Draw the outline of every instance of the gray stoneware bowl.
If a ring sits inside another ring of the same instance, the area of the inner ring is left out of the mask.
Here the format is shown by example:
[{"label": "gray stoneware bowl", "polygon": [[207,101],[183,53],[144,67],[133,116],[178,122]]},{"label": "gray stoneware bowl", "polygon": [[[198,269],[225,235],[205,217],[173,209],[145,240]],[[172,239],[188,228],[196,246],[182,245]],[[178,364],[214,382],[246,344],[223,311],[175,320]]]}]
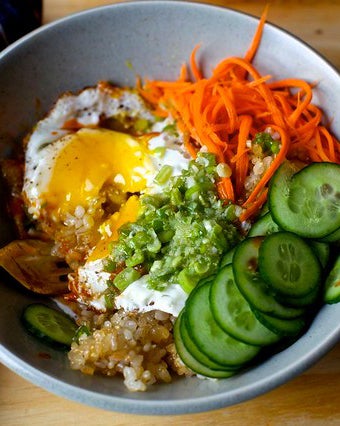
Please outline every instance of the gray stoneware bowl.
[{"label": "gray stoneware bowl", "polygon": [[[94,84],[99,80],[109,80],[121,85],[135,85],[135,73],[152,78],[173,79],[177,76],[181,64],[188,59],[191,51],[198,42],[202,43],[199,58],[207,74],[223,56],[244,55],[259,21],[253,17],[226,9],[182,2],[141,2],[120,4],[86,11],[46,26],[25,37],[0,54],[0,140],[2,155],[8,155],[14,142],[19,143],[22,137],[30,128],[52,105],[58,95],[65,91],[76,90]],[[46,348],[26,334],[22,328],[19,319],[23,306],[40,299],[7,279],[0,286],[0,360],[12,370],[38,385],[64,397],[109,410],[146,414],[174,414],[212,410],[253,398],[287,381],[312,365],[338,341],[340,334],[340,304],[322,307],[309,329],[295,344],[256,367],[231,379],[217,381],[201,380],[196,378],[176,380],[170,385],[158,385],[143,393],[128,393],[121,380],[87,376],[70,370],[66,357],[60,353],[51,351],[51,360],[39,357],[39,352],[46,352]],[[263,40],[254,64],[265,74],[269,73],[276,77],[299,77],[319,82],[315,92],[314,102],[321,104],[328,117],[333,117],[332,130],[340,138],[340,79],[338,74],[329,64],[310,48],[292,36],[271,25],[266,25]],[[1,211],[1,244],[11,240],[10,222]],[[128,60],[133,64],[133,70],[126,66]]]}]

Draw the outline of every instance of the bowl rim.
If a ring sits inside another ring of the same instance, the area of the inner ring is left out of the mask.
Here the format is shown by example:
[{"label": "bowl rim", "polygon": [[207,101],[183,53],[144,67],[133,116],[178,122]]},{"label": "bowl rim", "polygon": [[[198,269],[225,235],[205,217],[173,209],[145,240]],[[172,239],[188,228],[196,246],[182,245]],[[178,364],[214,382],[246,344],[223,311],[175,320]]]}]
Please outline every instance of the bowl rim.
[{"label": "bowl rim", "polygon": [[219,409],[247,401],[270,391],[287,382],[309,368],[327,353],[340,340],[340,325],[327,338],[314,347],[313,351],[298,359],[295,363],[288,366],[283,370],[279,370],[257,382],[229,392],[228,397],[223,393],[182,400],[143,400],[122,398],[84,389],[55,378],[31,365],[9,351],[0,343],[0,361],[7,367],[20,376],[34,384],[54,394],[76,402],[110,411],[122,412],[131,414],[154,415],[166,415],[189,414]]},{"label": "bowl rim", "polygon": [[[157,400],[157,401],[130,399],[88,390],[55,378],[33,366],[8,350],[0,343],[0,362],[19,375],[33,383],[57,395],[91,406],[108,410],[128,413],[150,415],[166,415],[194,413],[218,409],[254,398],[269,391],[290,380],[307,369],[325,355],[340,340],[340,324],[307,354],[282,370],[240,389],[231,390],[227,397],[225,392],[208,396],[182,400]],[[132,8],[136,6],[141,7],[151,7],[163,5],[174,7],[193,7],[199,9],[218,9],[224,12],[246,17],[258,22],[259,18],[255,15],[237,10],[233,8],[190,1],[166,0],[129,0],[125,2],[99,6],[76,12],[43,25],[24,36],[0,52],[0,61],[20,46],[33,39],[40,34],[58,26],[100,11]],[[338,69],[326,58],[302,39],[273,23],[266,21],[266,25],[294,39],[323,61],[335,73],[340,76]]]},{"label": "bowl rim", "polygon": [[[33,38],[37,35],[50,29],[61,25],[70,20],[77,19],[83,15],[91,14],[101,10],[110,9],[126,8],[136,6],[136,5],[144,7],[147,5],[176,5],[182,7],[188,6],[193,7],[211,9],[219,9],[222,11],[228,11],[235,14],[246,16],[255,21],[259,21],[260,17],[249,12],[245,12],[232,7],[217,5],[206,3],[198,3],[192,0],[126,0],[122,2],[91,7],[83,10],[73,12],[67,15],[47,23],[43,23],[42,25],[16,40],[0,52],[0,60],[20,45]],[[319,57],[328,65],[340,76],[340,68],[338,69],[336,65],[323,54],[300,37],[288,30],[272,22],[267,18],[265,25],[273,28],[291,37],[300,43],[306,48]]]}]

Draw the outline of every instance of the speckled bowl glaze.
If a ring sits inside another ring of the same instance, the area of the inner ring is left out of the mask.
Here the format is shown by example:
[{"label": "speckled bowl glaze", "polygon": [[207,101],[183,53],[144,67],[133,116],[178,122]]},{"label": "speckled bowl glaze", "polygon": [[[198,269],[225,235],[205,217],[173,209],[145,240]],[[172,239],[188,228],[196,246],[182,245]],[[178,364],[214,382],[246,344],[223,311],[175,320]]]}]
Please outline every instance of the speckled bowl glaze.
[{"label": "speckled bowl glaze", "polygon": [[[6,156],[32,126],[52,105],[58,95],[65,91],[76,90],[94,84],[99,80],[109,80],[120,85],[134,85],[136,74],[151,78],[174,79],[178,74],[181,64],[187,60],[193,47],[198,43],[203,44],[197,57],[207,75],[216,63],[224,57],[234,55],[242,56],[249,45],[258,23],[256,18],[227,9],[183,2],[141,1],[114,5],[82,12],[46,26],[28,35],[0,54],[0,141],[1,155]],[[295,344],[248,371],[229,379],[217,381],[203,380],[195,378],[174,380],[173,384],[152,386],[146,393],[128,393],[121,379],[112,379],[96,376],[87,376],[71,370],[65,354],[50,350],[51,358],[47,359],[37,356],[41,352],[46,352],[46,348],[25,333],[20,323],[20,316],[23,306],[40,298],[25,291],[9,278],[4,276],[0,288],[0,361],[30,381],[59,395],[87,404],[110,410],[146,414],[166,414],[189,413],[220,408],[255,397],[287,381],[307,368],[319,359],[340,339],[340,304],[322,308],[308,330]],[[330,65],[309,47],[285,32],[271,25],[266,25],[262,42],[254,63],[264,75],[268,73],[276,77],[299,77],[319,83],[315,90],[314,102],[321,105],[328,116],[333,118],[332,131],[340,137],[340,76]],[[12,237],[10,220],[5,216],[3,202],[0,208],[1,243],[5,245]]]}]

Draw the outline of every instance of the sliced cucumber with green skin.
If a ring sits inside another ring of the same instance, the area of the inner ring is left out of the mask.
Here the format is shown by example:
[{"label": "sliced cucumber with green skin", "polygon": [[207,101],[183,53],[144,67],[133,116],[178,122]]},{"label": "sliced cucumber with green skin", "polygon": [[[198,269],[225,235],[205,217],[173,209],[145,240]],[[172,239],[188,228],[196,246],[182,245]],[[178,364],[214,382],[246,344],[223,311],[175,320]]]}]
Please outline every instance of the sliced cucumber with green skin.
[{"label": "sliced cucumber with green skin", "polygon": [[289,319],[296,318],[304,314],[305,310],[304,308],[287,307],[278,302],[270,291],[267,285],[260,275],[258,268],[258,257],[259,249],[263,240],[263,237],[250,237],[238,244],[233,260],[233,271],[236,284],[242,294],[251,306],[260,311],[279,318]]},{"label": "sliced cucumber with green skin", "polygon": [[[183,319],[182,312],[176,320],[174,327],[174,340],[177,351],[184,364],[194,372],[208,377],[215,378],[226,378],[231,376],[235,374],[237,370],[229,370],[224,367],[218,368],[219,366],[216,364],[217,367],[213,369],[209,367],[206,363],[202,363],[202,362],[194,356],[198,353],[200,357],[204,356],[193,344],[191,340],[189,345],[187,345],[189,337],[185,327],[183,327]],[[194,353],[188,348],[194,348]],[[209,365],[212,362],[207,358]],[[184,329],[184,333],[182,332]]]},{"label": "sliced cucumber with green skin", "polygon": [[297,318],[288,320],[289,319],[282,319],[273,317],[256,310],[254,310],[254,313],[260,322],[274,333],[276,333],[282,337],[297,336],[304,329],[306,325],[306,321],[304,317]]},{"label": "sliced cucumber with green skin", "polygon": [[330,234],[327,235],[321,239],[319,241],[327,243],[332,243],[339,242],[340,240],[340,228]]},{"label": "sliced cucumber with green skin", "polygon": [[264,236],[269,235],[280,230],[279,226],[276,223],[273,219],[270,213],[269,212],[259,218],[252,226],[249,232],[248,236],[252,237],[259,236]]},{"label": "sliced cucumber with green skin", "polygon": [[283,229],[287,231],[293,232],[302,237],[313,238],[317,239],[322,238],[337,230],[340,226],[340,165],[335,163],[313,163],[307,166],[294,175],[291,164],[286,162],[281,165],[272,178],[269,190],[269,205],[271,213],[276,223]]},{"label": "sliced cucumber with green skin", "polygon": [[260,346],[273,344],[279,340],[279,336],[271,331],[258,320],[252,311],[249,304],[239,291],[234,281],[232,266],[228,265],[219,271],[215,279],[212,283],[210,291],[210,304],[213,315],[219,326],[233,337],[246,343]]},{"label": "sliced cucumber with green skin", "polygon": [[310,246],[300,237],[292,233],[282,231],[267,236],[262,243],[259,249],[259,256],[258,263],[260,274],[273,291],[280,294],[291,297],[302,297],[307,295],[318,287],[321,277],[321,267],[319,261]]},{"label": "sliced cucumber with green skin", "polygon": [[312,249],[316,255],[322,267],[325,268],[327,265],[329,260],[330,254],[330,249],[329,244],[325,242],[315,241],[312,240],[308,243],[310,243]]},{"label": "sliced cucumber with green skin", "polygon": [[340,302],[340,256],[338,256],[336,260],[334,265],[331,270],[328,277],[327,277],[325,285],[324,300],[326,303],[331,304]]},{"label": "sliced cucumber with green skin", "polygon": [[27,306],[24,310],[22,316],[22,322],[27,330],[42,341],[55,348],[58,349],[66,350],[70,348],[73,338],[78,328],[74,321],[65,314],[46,305],[38,303],[35,303]]},{"label": "sliced cucumber with green skin", "polygon": [[311,306],[315,304],[319,299],[321,289],[321,285],[320,285],[308,294],[302,297],[291,297],[278,294],[274,295],[277,301],[283,305],[290,307],[301,308],[305,307],[306,308]]},{"label": "sliced cucumber with green skin", "polygon": [[197,283],[197,287],[198,286],[202,285],[208,282],[212,282],[214,280],[215,276],[216,275],[210,275],[210,276],[203,278]]},{"label": "sliced cucumber with green skin", "polygon": [[194,289],[187,301],[185,307],[185,312],[187,323],[187,329],[191,338],[198,348],[207,356],[217,363],[230,367],[241,367],[246,363],[256,356],[260,349],[259,347],[246,344],[235,339],[223,331],[216,322],[212,314],[209,303],[210,283],[207,283]]},{"label": "sliced cucumber with green skin", "polygon": [[239,368],[226,366],[215,362],[210,358],[200,351],[200,350],[197,346],[193,341],[188,331],[187,320],[186,321],[185,309],[181,313],[180,330],[182,340],[186,348],[191,354],[199,362],[204,365],[210,369],[215,370],[235,370]]},{"label": "sliced cucumber with green skin", "polygon": [[232,263],[234,254],[236,249],[236,247],[234,247],[234,248],[228,251],[223,257],[220,263],[220,268],[224,268],[223,267],[228,265]]}]

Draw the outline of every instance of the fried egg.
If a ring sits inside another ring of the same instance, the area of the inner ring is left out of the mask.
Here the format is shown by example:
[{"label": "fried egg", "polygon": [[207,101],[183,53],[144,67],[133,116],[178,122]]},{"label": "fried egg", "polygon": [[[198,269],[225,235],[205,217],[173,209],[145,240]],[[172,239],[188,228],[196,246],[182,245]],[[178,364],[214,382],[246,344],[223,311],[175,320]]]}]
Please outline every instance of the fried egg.
[{"label": "fried egg", "polygon": [[48,217],[55,221],[65,218],[66,213],[73,213],[77,206],[88,207],[90,202],[97,196],[105,183],[111,183],[123,192],[138,192],[142,190],[155,172],[145,138],[138,138],[125,133],[99,128],[102,118],[119,117],[122,121],[127,115],[130,120],[137,117],[153,124],[155,119],[136,93],[126,90],[108,90],[107,86],[99,86],[95,88],[86,89],[78,95],[65,95],[59,99],[48,116],[38,124],[27,141],[25,178],[23,190],[28,206],[28,211],[36,220],[42,216],[42,211],[48,212]]},{"label": "fried egg", "polygon": [[[74,273],[76,278],[71,286],[80,301],[98,310],[106,311],[104,296],[110,274],[105,271],[105,260],[109,254],[109,245],[118,238],[118,230],[124,223],[136,221],[139,209],[139,195],[143,193],[153,193],[162,191],[162,186],[154,180],[163,165],[171,166],[173,175],[178,175],[188,165],[189,157],[183,148],[182,137],[176,132],[169,131],[169,119],[163,120],[156,118],[137,92],[130,89],[118,89],[106,84],[100,83],[97,87],[85,89],[77,95],[66,94],[61,97],[47,116],[36,125],[26,142],[26,160],[23,192],[29,214],[36,220],[47,223],[57,229],[68,225],[70,217],[81,218],[84,212],[93,211],[93,207],[105,210],[105,200],[101,196],[104,188],[113,188],[117,193],[125,195],[119,199],[116,211],[103,215],[103,219],[92,224],[100,237],[92,247],[88,247],[85,263]],[[139,306],[139,310],[145,310],[145,304],[155,300],[154,294],[147,294],[144,288],[143,303],[129,301],[131,296],[126,295],[121,298],[122,306]],[[118,131],[102,127],[111,120],[120,123]],[[140,132],[139,123],[144,125],[145,129]],[[173,295],[167,298],[173,299]]]}]

